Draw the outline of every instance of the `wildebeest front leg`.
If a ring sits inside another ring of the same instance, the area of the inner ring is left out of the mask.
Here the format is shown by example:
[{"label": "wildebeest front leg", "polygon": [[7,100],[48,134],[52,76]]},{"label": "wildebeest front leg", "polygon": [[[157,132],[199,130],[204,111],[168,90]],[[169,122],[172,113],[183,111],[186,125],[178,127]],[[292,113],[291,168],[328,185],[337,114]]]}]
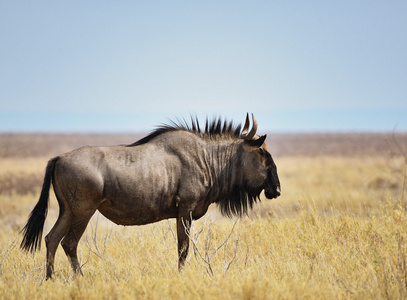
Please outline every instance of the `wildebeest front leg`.
[{"label": "wildebeest front leg", "polygon": [[184,215],[183,216],[179,216],[177,219],[177,230],[178,244],[179,263],[178,265],[180,271],[183,267],[188,254],[189,246],[189,237],[191,224],[191,220],[190,216]]}]

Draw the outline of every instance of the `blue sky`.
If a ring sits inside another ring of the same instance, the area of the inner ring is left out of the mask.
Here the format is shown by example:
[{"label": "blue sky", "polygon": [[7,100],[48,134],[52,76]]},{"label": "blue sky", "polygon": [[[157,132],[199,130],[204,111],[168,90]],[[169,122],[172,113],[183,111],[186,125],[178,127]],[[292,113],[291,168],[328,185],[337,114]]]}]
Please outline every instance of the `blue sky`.
[{"label": "blue sky", "polygon": [[266,131],[407,131],[407,1],[100,1],[1,1],[0,9],[0,132],[36,131],[67,132],[116,132],[147,131],[168,120],[196,114],[202,121],[207,117],[221,116],[243,123],[246,112],[253,112],[259,123],[259,130]]}]

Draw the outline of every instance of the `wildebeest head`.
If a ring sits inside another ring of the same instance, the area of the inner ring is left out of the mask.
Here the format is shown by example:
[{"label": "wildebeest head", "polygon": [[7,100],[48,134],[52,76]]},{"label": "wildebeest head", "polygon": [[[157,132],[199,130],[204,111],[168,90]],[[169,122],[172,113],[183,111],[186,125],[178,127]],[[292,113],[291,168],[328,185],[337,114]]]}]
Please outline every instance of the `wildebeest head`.
[{"label": "wildebeest head", "polygon": [[264,189],[265,195],[268,199],[277,198],[281,193],[281,188],[277,172],[277,168],[270,153],[269,153],[265,143],[266,135],[260,136],[256,134],[257,128],[257,121],[252,114],[253,123],[252,128],[249,133],[248,131],[250,123],[248,114],[247,113],[246,121],[241,134],[243,155],[242,162],[243,174],[246,174],[248,184],[254,189]]}]

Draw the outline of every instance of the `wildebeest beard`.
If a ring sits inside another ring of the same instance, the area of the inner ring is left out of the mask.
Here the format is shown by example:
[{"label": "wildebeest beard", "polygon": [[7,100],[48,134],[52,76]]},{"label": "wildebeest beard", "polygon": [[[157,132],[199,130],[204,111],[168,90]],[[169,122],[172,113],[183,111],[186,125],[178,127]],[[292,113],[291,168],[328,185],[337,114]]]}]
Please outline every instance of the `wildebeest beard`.
[{"label": "wildebeest beard", "polygon": [[235,158],[238,154],[233,158],[231,159],[216,178],[217,178],[209,192],[207,200],[218,205],[222,214],[231,218],[234,215],[241,217],[243,214],[247,214],[249,208],[251,209],[256,202],[260,200],[260,195],[264,187],[252,187],[243,179],[243,175],[239,169],[240,162],[239,158]]},{"label": "wildebeest beard", "polygon": [[220,199],[218,203],[221,213],[229,217],[233,215],[242,216],[243,214],[247,214],[248,208],[252,208],[254,203],[260,200],[260,194],[263,188],[251,188],[242,184],[237,184],[233,186],[231,193],[223,199]]}]

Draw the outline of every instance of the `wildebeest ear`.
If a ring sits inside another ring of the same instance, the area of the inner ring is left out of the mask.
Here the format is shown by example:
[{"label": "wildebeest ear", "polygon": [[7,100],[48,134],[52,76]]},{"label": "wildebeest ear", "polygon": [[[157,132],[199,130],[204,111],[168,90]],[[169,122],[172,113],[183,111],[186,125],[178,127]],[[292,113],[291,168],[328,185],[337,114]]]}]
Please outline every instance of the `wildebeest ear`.
[{"label": "wildebeest ear", "polygon": [[246,140],[243,142],[243,146],[246,151],[252,151],[257,149],[261,147],[263,144],[267,136],[268,135],[264,135],[255,140]]}]

